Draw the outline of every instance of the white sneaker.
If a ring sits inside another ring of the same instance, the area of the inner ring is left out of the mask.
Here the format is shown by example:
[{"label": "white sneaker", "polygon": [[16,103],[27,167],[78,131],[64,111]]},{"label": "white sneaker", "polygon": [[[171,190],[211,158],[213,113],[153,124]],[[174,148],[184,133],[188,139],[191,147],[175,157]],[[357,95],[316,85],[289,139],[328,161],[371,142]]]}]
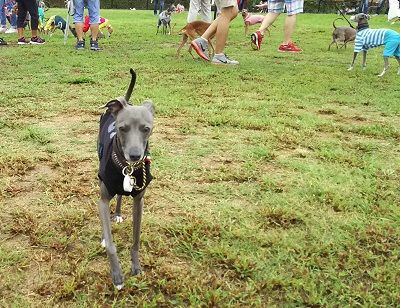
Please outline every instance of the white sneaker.
[{"label": "white sneaker", "polygon": [[17,29],[13,27],[10,27],[9,29],[5,31],[5,34],[8,34],[17,33]]},{"label": "white sneaker", "polygon": [[220,54],[222,55],[215,54],[211,62],[213,63],[211,64],[222,65],[235,65],[239,64],[239,62],[235,60],[229,58],[226,54]]},{"label": "white sneaker", "polygon": [[0,29],[0,33],[5,33],[7,29],[5,26],[1,26]]}]

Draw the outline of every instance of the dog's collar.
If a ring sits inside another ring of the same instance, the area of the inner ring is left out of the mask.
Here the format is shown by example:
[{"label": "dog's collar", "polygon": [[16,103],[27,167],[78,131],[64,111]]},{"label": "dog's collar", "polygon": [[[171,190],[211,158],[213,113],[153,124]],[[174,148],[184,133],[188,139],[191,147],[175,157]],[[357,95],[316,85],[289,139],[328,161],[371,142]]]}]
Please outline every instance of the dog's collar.
[{"label": "dog's collar", "polygon": [[118,138],[115,135],[114,138],[112,148],[112,153],[111,155],[113,163],[114,161],[115,166],[122,170],[126,167],[129,166],[135,169],[137,169],[141,167],[143,163],[148,162],[150,161],[150,157],[147,155],[148,149],[148,144],[146,145],[145,154],[144,158],[134,163],[132,163],[128,162],[122,154]]},{"label": "dog's collar", "polygon": [[369,24],[367,23],[362,24],[357,26],[357,31],[359,31],[369,28]]}]

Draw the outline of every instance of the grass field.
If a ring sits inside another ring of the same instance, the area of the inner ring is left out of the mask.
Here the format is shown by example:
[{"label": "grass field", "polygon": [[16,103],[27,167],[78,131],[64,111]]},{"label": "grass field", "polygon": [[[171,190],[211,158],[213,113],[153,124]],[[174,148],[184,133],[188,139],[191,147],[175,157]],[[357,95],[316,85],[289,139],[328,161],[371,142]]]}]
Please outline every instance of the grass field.
[{"label": "grass field", "polygon": [[[276,51],[282,37],[283,17],[279,20],[259,52],[252,51],[239,15],[232,24],[226,53],[241,63],[236,67],[216,67],[199,60],[194,61],[184,49],[180,60],[174,57],[180,36],[156,36],[156,20],[151,11],[121,11],[103,10],[101,14],[110,19],[116,34],[101,41],[102,52],[75,52],[72,37],[64,47],[61,31],[48,38],[45,46],[8,46],[0,49],[1,74],[0,91],[0,306],[10,307],[161,306],[229,306],[332,307],[355,306],[394,307],[400,304],[400,166],[400,95],[396,61],[391,59],[392,68],[384,78],[377,77],[383,66],[382,47],[369,51],[367,69],[362,72],[359,60],[354,71],[346,72],[352,56],[352,48],[327,51],[331,38],[333,15],[301,14],[294,39],[305,51],[301,54],[281,54]],[[100,227],[97,208],[98,193],[96,141],[99,117],[106,102],[125,93],[129,80],[129,67],[137,70],[138,80],[132,101],[136,104],[149,97],[156,105],[155,129],[151,140],[153,181],[146,194],[142,234],[141,257],[144,275],[129,277],[131,236],[130,200],[124,199],[124,223],[113,226],[114,237],[126,278],[125,288],[119,292],[112,287],[107,257],[100,245]],[[390,27],[399,30],[399,25],[389,25],[382,16],[371,19],[371,27]],[[175,33],[185,24],[186,14],[172,16]],[[64,10],[50,9],[46,15],[65,14]],[[8,41],[16,41],[16,36],[5,36]]]}]

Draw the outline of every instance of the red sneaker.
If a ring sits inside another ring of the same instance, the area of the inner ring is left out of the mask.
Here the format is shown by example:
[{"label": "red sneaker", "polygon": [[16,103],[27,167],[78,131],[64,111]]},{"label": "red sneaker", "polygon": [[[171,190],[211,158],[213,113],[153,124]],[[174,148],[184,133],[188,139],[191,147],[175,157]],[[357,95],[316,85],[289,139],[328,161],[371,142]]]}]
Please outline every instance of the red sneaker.
[{"label": "red sneaker", "polygon": [[302,49],[297,46],[292,42],[291,42],[287,44],[281,44],[278,49],[279,52],[284,52],[299,53],[303,51]]},{"label": "red sneaker", "polygon": [[251,45],[254,50],[259,50],[261,46],[261,41],[262,43],[263,36],[260,31],[257,31],[251,34]]}]

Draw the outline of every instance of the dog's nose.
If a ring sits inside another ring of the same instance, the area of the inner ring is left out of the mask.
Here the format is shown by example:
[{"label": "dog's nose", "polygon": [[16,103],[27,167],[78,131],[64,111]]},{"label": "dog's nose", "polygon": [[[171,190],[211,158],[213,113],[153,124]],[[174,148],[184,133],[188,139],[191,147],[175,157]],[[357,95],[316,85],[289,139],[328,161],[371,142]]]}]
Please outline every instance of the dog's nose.
[{"label": "dog's nose", "polygon": [[130,153],[130,157],[129,155],[131,161],[139,161],[141,159],[141,155],[131,154]]}]

